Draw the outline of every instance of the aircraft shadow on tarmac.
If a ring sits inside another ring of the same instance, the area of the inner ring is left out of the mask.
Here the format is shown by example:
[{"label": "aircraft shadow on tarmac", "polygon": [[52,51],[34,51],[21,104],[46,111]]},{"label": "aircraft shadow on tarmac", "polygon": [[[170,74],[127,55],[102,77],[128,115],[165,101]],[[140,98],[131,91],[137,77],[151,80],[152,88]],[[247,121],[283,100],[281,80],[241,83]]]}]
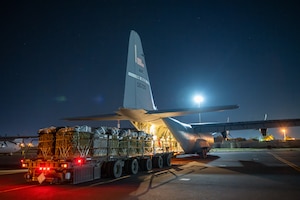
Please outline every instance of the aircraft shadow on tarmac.
[{"label": "aircraft shadow on tarmac", "polygon": [[295,174],[299,175],[299,172],[298,172],[289,166],[267,166],[261,163],[254,161],[249,161],[239,160],[239,162],[243,165],[240,167],[221,167],[223,168],[245,174],[280,174],[284,175],[291,174]]},{"label": "aircraft shadow on tarmac", "polygon": [[295,177],[299,177],[299,171],[297,171],[291,167],[289,166],[268,166],[261,163],[255,161],[251,161],[239,160],[239,162],[243,165],[239,167],[220,167],[223,169],[235,172],[242,174],[251,176],[255,176],[277,182],[287,184],[293,186],[298,185],[299,182],[297,178],[292,178],[294,179],[288,178],[292,176]]},{"label": "aircraft shadow on tarmac", "polygon": [[193,161],[196,162],[202,163],[204,164],[208,164],[208,163],[220,158],[219,156],[211,155],[206,155],[208,156],[204,159],[197,155],[192,155],[190,156],[188,155],[184,157],[180,157],[172,158],[172,166],[175,165],[183,165]]}]

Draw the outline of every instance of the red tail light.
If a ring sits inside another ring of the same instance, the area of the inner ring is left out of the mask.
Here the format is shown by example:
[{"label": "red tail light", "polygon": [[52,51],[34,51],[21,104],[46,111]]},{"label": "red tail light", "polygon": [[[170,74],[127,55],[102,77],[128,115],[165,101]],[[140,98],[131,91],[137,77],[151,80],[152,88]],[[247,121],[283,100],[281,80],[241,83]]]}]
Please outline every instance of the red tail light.
[{"label": "red tail light", "polygon": [[84,162],[85,161],[84,158],[79,158],[81,157],[75,159],[75,163],[78,165],[82,165]]},{"label": "red tail light", "polygon": [[42,171],[50,171],[50,167],[39,167],[39,170]]}]

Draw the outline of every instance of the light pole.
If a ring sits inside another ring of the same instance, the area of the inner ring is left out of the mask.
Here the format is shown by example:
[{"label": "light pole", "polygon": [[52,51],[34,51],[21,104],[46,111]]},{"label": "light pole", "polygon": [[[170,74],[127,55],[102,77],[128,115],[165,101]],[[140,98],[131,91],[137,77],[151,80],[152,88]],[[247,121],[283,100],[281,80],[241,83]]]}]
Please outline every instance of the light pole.
[{"label": "light pole", "polygon": [[286,141],[286,130],[284,129],[282,129],[283,133],[283,140]]},{"label": "light pole", "polygon": [[[200,108],[201,103],[205,100],[204,99],[201,95],[197,95],[194,97],[194,101],[197,103],[199,108]],[[199,123],[201,123],[201,112],[199,112]]]}]

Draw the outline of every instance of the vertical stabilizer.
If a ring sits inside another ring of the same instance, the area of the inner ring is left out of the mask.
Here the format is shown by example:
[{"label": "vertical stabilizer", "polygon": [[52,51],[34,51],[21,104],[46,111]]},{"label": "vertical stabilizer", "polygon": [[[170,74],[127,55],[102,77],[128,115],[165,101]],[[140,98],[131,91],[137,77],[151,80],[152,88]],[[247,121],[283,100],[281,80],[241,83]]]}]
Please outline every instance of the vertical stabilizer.
[{"label": "vertical stabilizer", "polygon": [[146,66],[145,59],[140,38],[136,32],[132,30],[130,34],[128,50],[127,67],[126,72],[125,89],[123,106],[124,108],[137,109],[152,110],[156,110],[153,99],[150,83]]}]

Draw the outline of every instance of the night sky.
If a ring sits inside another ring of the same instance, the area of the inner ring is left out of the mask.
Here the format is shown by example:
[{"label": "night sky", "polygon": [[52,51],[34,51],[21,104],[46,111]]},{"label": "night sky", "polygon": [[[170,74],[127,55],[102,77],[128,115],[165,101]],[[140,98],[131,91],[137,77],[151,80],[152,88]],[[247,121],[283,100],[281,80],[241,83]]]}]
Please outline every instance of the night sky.
[{"label": "night sky", "polygon": [[[196,107],[192,97],[198,93],[203,94],[205,101],[200,106],[211,106],[231,104],[237,104],[241,107],[236,110],[214,113],[201,114],[202,122],[225,122],[228,116],[233,121],[263,120],[265,112],[269,119],[300,118],[300,94],[299,90],[300,80],[300,7],[296,1],[151,1],[31,1],[2,0],[0,4],[1,45],[0,70],[1,76],[0,135],[35,135],[41,127],[84,124],[95,126],[108,125],[116,126],[117,122],[65,122],[61,118],[110,113],[122,106],[128,43],[130,30],[136,30],[141,37],[154,98],[158,109]],[[234,137],[259,137],[259,132],[243,131],[232,132]],[[192,115],[177,118],[186,122],[197,122],[198,115]],[[298,128],[287,129],[287,135],[300,138],[300,132]],[[283,137],[279,129],[269,129],[276,138]],[[129,123],[121,122],[121,126],[129,126]]]}]

